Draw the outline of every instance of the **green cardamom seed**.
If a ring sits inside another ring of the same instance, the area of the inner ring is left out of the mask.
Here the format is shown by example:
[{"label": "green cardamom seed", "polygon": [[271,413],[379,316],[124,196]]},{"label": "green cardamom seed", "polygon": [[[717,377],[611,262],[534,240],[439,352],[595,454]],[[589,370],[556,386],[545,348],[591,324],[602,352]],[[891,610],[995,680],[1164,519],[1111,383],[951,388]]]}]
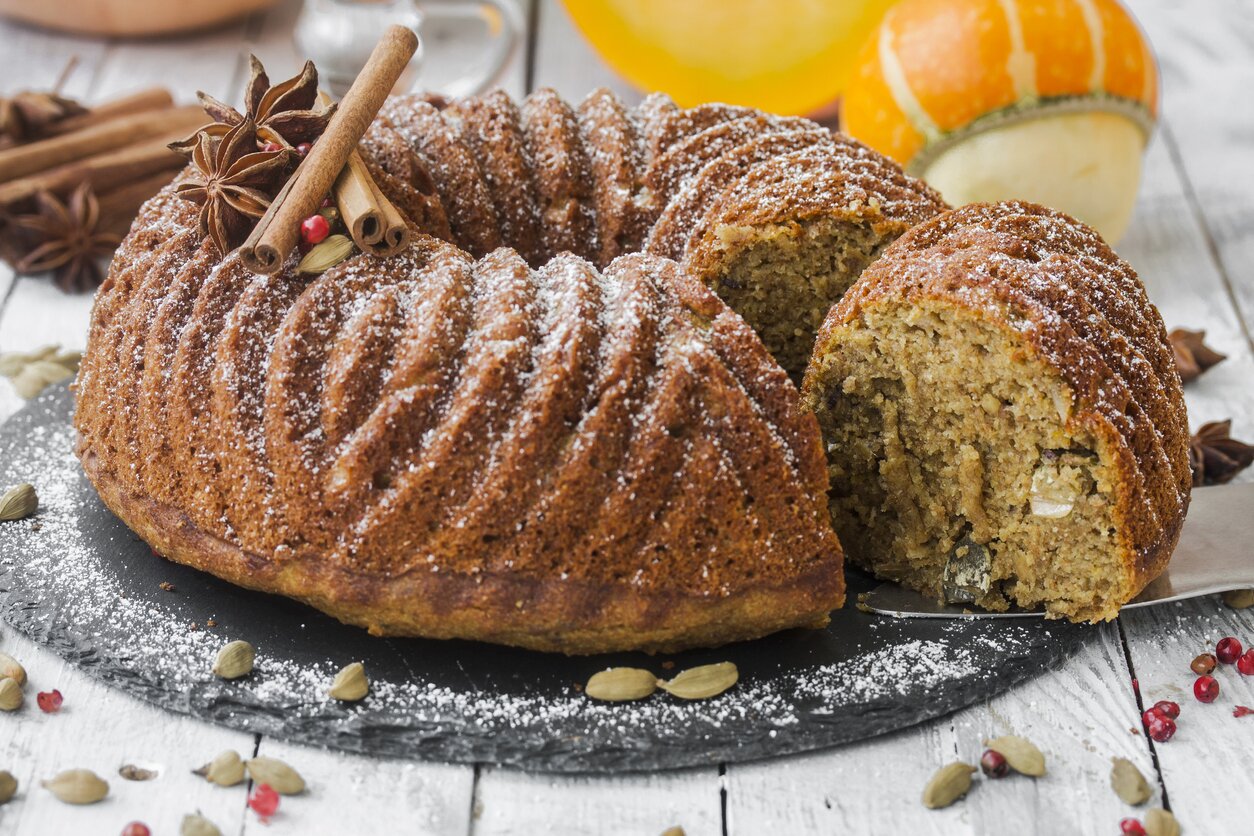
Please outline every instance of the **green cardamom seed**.
[{"label": "green cardamom seed", "polygon": [[1162,808],[1153,808],[1147,812],[1144,823],[1147,836],[1181,836],[1181,827],[1172,813]]},{"label": "green cardamom seed", "polygon": [[350,237],[340,234],[329,236],[311,249],[298,263],[297,272],[304,274],[320,274],[347,259],[352,253],[355,245]]},{"label": "green cardamom seed", "polygon": [[243,781],[245,777],[245,768],[239,754],[233,750],[225,750],[208,763],[193,772],[210,782],[223,787],[235,786]]},{"label": "green cardamom seed", "polygon": [[18,786],[18,781],[12,773],[6,770],[0,770],[0,806],[11,800],[16,793]]},{"label": "green cardamom seed", "polygon": [[608,669],[594,674],[587,683],[584,690],[586,695],[593,699],[611,702],[629,701],[649,697],[657,688],[657,677],[649,671],[636,668],[622,667]]},{"label": "green cardamom seed", "polygon": [[23,703],[23,696],[20,684],[14,679],[10,677],[6,677],[0,680],[0,710],[7,711],[14,711],[20,708]]},{"label": "green cardamom seed", "polygon": [[267,784],[280,794],[287,795],[295,795],[304,791],[306,785],[304,780],[297,771],[282,761],[274,758],[260,756],[249,760],[246,764],[249,776],[258,784]]},{"label": "green cardamom seed", "polygon": [[186,814],[183,819],[180,826],[180,836],[222,836],[220,829],[206,818],[198,814]]},{"label": "green cardamom seed", "polygon": [[729,661],[715,664],[705,665],[684,670],[668,681],[662,681],[658,683],[661,688],[673,696],[683,699],[691,700],[706,699],[722,693],[735,685],[738,680],[738,670],[735,664]]},{"label": "green cardamom seed", "polygon": [[14,521],[22,519],[34,513],[38,507],[38,496],[33,486],[28,483],[22,483],[0,494],[0,521]]},{"label": "green cardamom seed", "polygon": [[19,686],[25,685],[27,678],[26,671],[20,663],[8,654],[0,652],[0,678],[11,678],[17,682]]},{"label": "green cardamom seed", "polygon": [[53,778],[42,782],[42,786],[50,791],[62,802],[79,805],[96,803],[108,795],[109,785],[92,771],[84,769],[71,769],[62,772]]},{"label": "green cardamom seed", "polygon": [[211,672],[224,679],[231,680],[242,677],[252,672],[256,655],[253,648],[247,641],[235,640],[223,646],[218,653]]},{"label": "green cardamom seed", "polygon": [[1008,735],[984,741],[984,745],[1003,756],[1012,769],[1022,774],[1034,777],[1041,777],[1047,772],[1044,756],[1036,746],[1024,738],[1012,735]]},{"label": "green cardamom seed", "polygon": [[1240,590],[1230,590],[1222,593],[1222,600],[1229,607],[1235,609],[1242,609],[1254,607],[1254,589],[1242,589]]},{"label": "green cardamom seed", "polygon": [[334,699],[351,702],[360,700],[366,696],[369,690],[369,685],[362,662],[355,662],[346,666],[336,674],[327,694]]},{"label": "green cardamom seed", "polygon": [[1112,787],[1121,800],[1130,805],[1135,806],[1142,804],[1152,796],[1152,791],[1143,774],[1130,760],[1115,756],[1112,760],[1111,783]]},{"label": "green cardamom seed", "polygon": [[976,767],[960,762],[955,762],[943,766],[934,774],[925,787],[922,800],[927,809],[939,809],[949,806],[967,793],[972,785],[971,775],[976,771]]}]

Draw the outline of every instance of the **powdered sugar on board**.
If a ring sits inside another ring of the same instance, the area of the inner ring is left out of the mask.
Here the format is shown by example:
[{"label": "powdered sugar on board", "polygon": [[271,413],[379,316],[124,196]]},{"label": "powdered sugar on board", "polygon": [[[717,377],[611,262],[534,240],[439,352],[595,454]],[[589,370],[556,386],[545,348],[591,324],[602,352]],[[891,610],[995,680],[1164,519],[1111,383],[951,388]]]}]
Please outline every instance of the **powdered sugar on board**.
[{"label": "powdered sugar on board", "polygon": [[[571,658],[473,643],[375,638],[292,601],[250,592],[157,557],[101,505],[72,452],[71,394],[61,389],[47,394],[0,429],[0,485],[30,480],[38,489],[41,510],[34,518],[0,525],[0,605],[5,620],[100,678],[166,708],[240,729],[338,749],[435,760],[499,762],[555,771],[614,771],[739,761],[818,748],[887,732],[981,701],[1070,654],[1088,630],[1079,626],[1041,622],[895,620],[864,614],[847,605],[824,631],[796,631],[716,650],[652,657],[639,654]],[[663,694],[630,704],[592,702],[578,690],[593,672],[615,665],[644,666],[664,678],[693,665],[727,660],[737,663],[742,679],[731,691],[708,701],[684,702]],[[220,645],[240,637],[258,649],[255,674],[226,683],[209,672]],[[362,703],[344,705],[324,696],[335,670],[357,659],[365,663],[372,691]],[[851,599],[865,582],[854,576]]]}]

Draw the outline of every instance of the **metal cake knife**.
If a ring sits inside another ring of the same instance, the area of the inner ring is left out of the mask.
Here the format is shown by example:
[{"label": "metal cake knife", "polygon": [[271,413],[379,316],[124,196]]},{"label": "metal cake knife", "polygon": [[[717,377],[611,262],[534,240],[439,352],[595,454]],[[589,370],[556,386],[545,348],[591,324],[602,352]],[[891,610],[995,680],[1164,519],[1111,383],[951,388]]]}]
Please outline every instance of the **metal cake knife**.
[{"label": "metal cake knife", "polygon": [[[1195,488],[1179,541],[1166,571],[1123,608],[1128,609],[1191,598],[1230,590],[1254,588],[1254,483]],[[1043,617],[1044,610],[1017,610],[1009,612],[992,612],[969,609],[961,605],[946,605],[893,583],[883,583],[859,598],[859,605],[880,614],[914,618],[1008,618]]]}]

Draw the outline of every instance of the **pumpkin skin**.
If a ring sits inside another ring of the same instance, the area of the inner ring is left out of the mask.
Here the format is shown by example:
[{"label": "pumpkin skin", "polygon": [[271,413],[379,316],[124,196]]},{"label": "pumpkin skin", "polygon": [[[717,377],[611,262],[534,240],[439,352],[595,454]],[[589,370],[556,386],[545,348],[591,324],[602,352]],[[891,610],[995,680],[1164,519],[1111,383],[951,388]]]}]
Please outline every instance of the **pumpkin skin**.
[{"label": "pumpkin skin", "polygon": [[848,133],[892,157],[940,191],[951,204],[1021,198],[1060,208],[1097,228],[1107,240],[1118,240],[1129,223],[1140,177],[1141,158],[1158,112],[1159,77],[1151,46],[1127,10],[1115,0],[906,0],[891,9],[863,46],[842,104],[842,128]]}]

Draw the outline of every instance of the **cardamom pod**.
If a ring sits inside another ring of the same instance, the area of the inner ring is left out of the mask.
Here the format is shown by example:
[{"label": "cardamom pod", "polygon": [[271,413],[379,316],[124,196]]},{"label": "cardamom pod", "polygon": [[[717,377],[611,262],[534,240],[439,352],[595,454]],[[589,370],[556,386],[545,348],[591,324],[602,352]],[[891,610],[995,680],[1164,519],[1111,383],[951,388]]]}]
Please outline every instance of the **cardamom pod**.
[{"label": "cardamom pod", "polygon": [[954,762],[941,767],[932,777],[925,787],[922,800],[927,809],[939,809],[949,806],[968,792],[972,785],[971,775],[976,771],[976,767],[960,762]]},{"label": "cardamom pod", "polygon": [[18,395],[27,400],[33,399],[49,385],[59,383],[73,377],[74,371],[51,360],[39,360],[28,364],[13,378],[13,385]]},{"label": "cardamom pod", "polygon": [[1240,590],[1230,590],[1222,593],[1222,600],[1229,607],[1235,609],[1242,609],[1254,607],[1254,589],[1242,589]]},{"label": "cardamom pod", "polygon": [[186,814],[183,819],[180,826],[180,836],[222,836],[220,829],[206,818],[198,814]]},{"label": "cardamom pod", "polygon": [[686,836],[685,830],[679,826],[672,826],[662,832],[661,836]]},{"label": "cardamom pod", "polygon": [[228,787],[241,783],[245,777],[245,768],[239,754],[233,750],[225,750],[208,763],[192,772],[219,786]]},{"label": "cardamom pod", "polygon": [[351,702],[360,700],[366,696],[369,690],[369,685],[362,662],[355,662],[346,666],[336,674],[327,693],[334,699]]},{"label": "cardamom pod", "polygon": [[650,696],[656,691],[658,682],[656,676],[649,671],[637,668],[623,667],[606,669],[595,674],[588,680],[584,690],[587,696],[596,700],[613,702],[637,700]]},{"label": "cardamom pod", "polygon": [[22,519],[34,513],[38,506],[38,498],[34,487],[28,483],[22,483],[0,494],[0,521],[13,521]]},{"label": "cardamom pod", "polygon": [[1140,770],[1130,760],[1119,757],[1112,758],[1111,785],[1117,795],[1127,804],[1134,806],[1142,804],[1152,796],[1152,790]]},{"label": "cardamom pod", "polygon": [[11,352],[0,354],[0,375],[10,379],[16,377],[28,364],[40,360],[44,360],[55,355],[58,350],[58,345],[46,345],[31,352]]},{"label": "cardamom pod", "polygon": [[18,786],[18,781],[8,770],[0,770],[0,806],[11,800],[16,793]]},{"label": "cardamom pod", "polygon": [[123,779],[131,781],[147,781],[156,778],[159,774],[154,770],[147,769],[131,764],[126,764],[119,768],[118,773]]},{"label": "cardamom pod", "polygon": [[350,237],[340,234],[329,236],[311,249],[298,263],[297,272],[304,274],[320,274],[347,259],[352,253],[355,245]]},{"label": "cardamom pod", "polygon": [[254,666],[255,654],[253,647],[248,642],[241,640],[234,640],[223,646],[218,653],[211,672],[224,679],[231,680],[242,677],[252,672]]},{"label": "cardamom pod", "polygon": [[1145,817],[1144,824],[1147,836],[1181,836],[1181,827],[1172,813],[1162,808],[1153,808],[1148,811]]},{"label": "cardamom pod", "polygon": [[10,678],[16,681],[20,686],[25,684],[27,680],[27,675],[22,665],[9,655],[0,651],[0,678]]},{"label": "cardamom pod", "polygon": [[684,670],[668,681],[660,681],[657,685],[670,694],[682,699],[693,700],[704,699],[718,695],[735,685],[738,680],[738,670],[735,664],[729,661],[715,664],[705,665]]},{"label": "cardamom pod", "polygon": [[23,703],[23,697],[21,686],[16,680],[11,677],[6,677],[0,680],[0,710],[7,711],[14,711],[21,707]]},{"label": "cardamom pod", "polygon": [[1008,735],[984,741],[984,745],[1002,755],[1006,760],[1012,769],[1022,774],[1034,777],[1041,777],[1047,772],[1044,756],[1036,746],[1026,739],[1018,736]]},{"label": "cardamom pod", "polygon": [[304,780],[297,771],[285,763],[277,759],[263,756],[258,756],[246,762],[249,775],[255,783],[267,784],[280,794],[287,795],[295,795],[303,792],[306,786]]},{"label": "cardamom pod", "polygon": [[96,803],[107,796],[109,789],[108,783],[91,771],[84,769],[70,769],[60,773],[52,779],[41,782],[43,787],[49,790],[60,800],[65,803],[81,805]]}]

